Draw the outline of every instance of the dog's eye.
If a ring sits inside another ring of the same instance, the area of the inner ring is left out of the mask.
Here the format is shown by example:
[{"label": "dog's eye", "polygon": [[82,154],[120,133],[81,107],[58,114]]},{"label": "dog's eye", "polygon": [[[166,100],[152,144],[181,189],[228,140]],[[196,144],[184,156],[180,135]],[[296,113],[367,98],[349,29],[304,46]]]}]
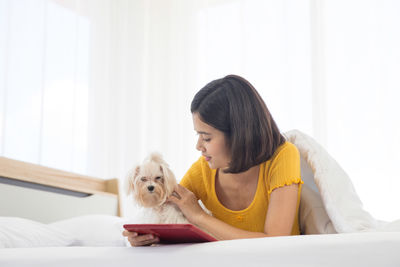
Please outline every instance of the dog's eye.
[{"label": "dog's eye", "polygon": [[147,181],[146,177],[141,177],[141,181],[143,182]]},{"label": "dog's eye", "polygon": [[159,180],[162,178],[159,176],[154,179]]}]

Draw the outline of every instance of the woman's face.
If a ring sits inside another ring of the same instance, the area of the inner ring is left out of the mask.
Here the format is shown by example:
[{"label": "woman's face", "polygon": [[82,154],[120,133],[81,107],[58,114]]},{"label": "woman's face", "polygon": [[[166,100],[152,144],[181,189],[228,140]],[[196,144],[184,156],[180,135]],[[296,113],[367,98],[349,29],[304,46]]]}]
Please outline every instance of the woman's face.
[{"label": "woman's face", "polygon": [[228,167],[230,160],[229,150],[227,147],[224,133],[205,123],[201,121],[200,117],[198,113],[192,113],[194,129],[197,133],[199,135],[196,147],[197,150],[201,151],[202,155],[209,164],[211,169],[223,169]]}]

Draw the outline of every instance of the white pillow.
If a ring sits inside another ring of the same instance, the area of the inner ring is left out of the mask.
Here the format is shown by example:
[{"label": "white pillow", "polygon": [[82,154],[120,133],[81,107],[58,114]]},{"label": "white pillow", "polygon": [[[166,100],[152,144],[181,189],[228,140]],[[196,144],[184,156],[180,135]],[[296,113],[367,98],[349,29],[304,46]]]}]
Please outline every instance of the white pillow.
[{"label": "white pillow", "polygon": [[333,224],[337,232],[342,233],[348,232],[369,231],[378,227],[378,223],[368,212],[363,209],[362,203],[357,194],[349,177],[346,173],[339,165],[315,140],[303,133],[297,130],[293,130],[286,133],[285,134],[290,142],[296,145],[301,155],[306,161],[313,171],[315,184],[317,185],[327,213]]},{"label": "white pillow", "polygon": [[73,234],[78,241],[75,245],[82,246],[125,246],[125,238],[122,236],[123,226],[125,219],[116,216],[106,215],[85,215],[51,223],[50,225],[69,232]]},{"label": "white pillow", "polygon": [[0,248],[41,247],[66,246],[74,244],[76,240],[69,233],[48,225],[38,222],[22,218],[12,217],[0,217]]}]

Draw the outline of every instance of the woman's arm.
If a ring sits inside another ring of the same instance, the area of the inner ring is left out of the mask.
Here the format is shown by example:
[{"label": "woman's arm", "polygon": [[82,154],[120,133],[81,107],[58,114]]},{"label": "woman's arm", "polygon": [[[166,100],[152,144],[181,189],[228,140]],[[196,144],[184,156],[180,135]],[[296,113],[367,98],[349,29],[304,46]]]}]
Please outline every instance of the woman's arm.
[{"label": "woman's arm", "polygon": [[298,198],[299,184],[293,184],[277,188],[272,191],[270,197],[270,202],[268,208],[264,229],[264,232],[271,236],[278,236],[291,235],[294,221],[295,221],[296,212],[298,203],[297,204]]},{"label": "woman's arm", "polygon": [[264,229],[264,233],[247,231],[234,227],[205,213],[198,203],[194,194],[190,191],[182,186],[178,185],[175,190],[179,197],[173,196],[168,199],[178,206],[190,222],[205,230],[211,234],[216,238],[221,240],[262,237],[273,236],[290,235],[292,230],[293,224],[295,217],[297,205],[298,189],[298,184],[293,184],[291,185],[278,188],[272,191]]}]

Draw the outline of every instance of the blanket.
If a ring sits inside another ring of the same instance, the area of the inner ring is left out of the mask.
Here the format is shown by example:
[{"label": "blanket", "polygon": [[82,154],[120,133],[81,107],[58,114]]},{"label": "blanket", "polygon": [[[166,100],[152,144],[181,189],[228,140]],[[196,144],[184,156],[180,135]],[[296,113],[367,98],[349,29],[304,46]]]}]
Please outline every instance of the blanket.
[{"label": "blanket", "polygon": [[[292,130],[285,133],[286,138],[298,148],[301,158],[308,166],[311,170],[311,174],[304,174],[302,165],[302,177],[306,185],[307,185],[319,194],[327,214],[337,232],[342,233],[369,231],[400,231],[400,220],[390,223],[377,220],[368,212],[364,210],[362,202],[358,196],[349,176],[321,145],[317,143],[314,139],[298,130]],[[304,194],[310,194],[311,190],[305,190]]]}]

